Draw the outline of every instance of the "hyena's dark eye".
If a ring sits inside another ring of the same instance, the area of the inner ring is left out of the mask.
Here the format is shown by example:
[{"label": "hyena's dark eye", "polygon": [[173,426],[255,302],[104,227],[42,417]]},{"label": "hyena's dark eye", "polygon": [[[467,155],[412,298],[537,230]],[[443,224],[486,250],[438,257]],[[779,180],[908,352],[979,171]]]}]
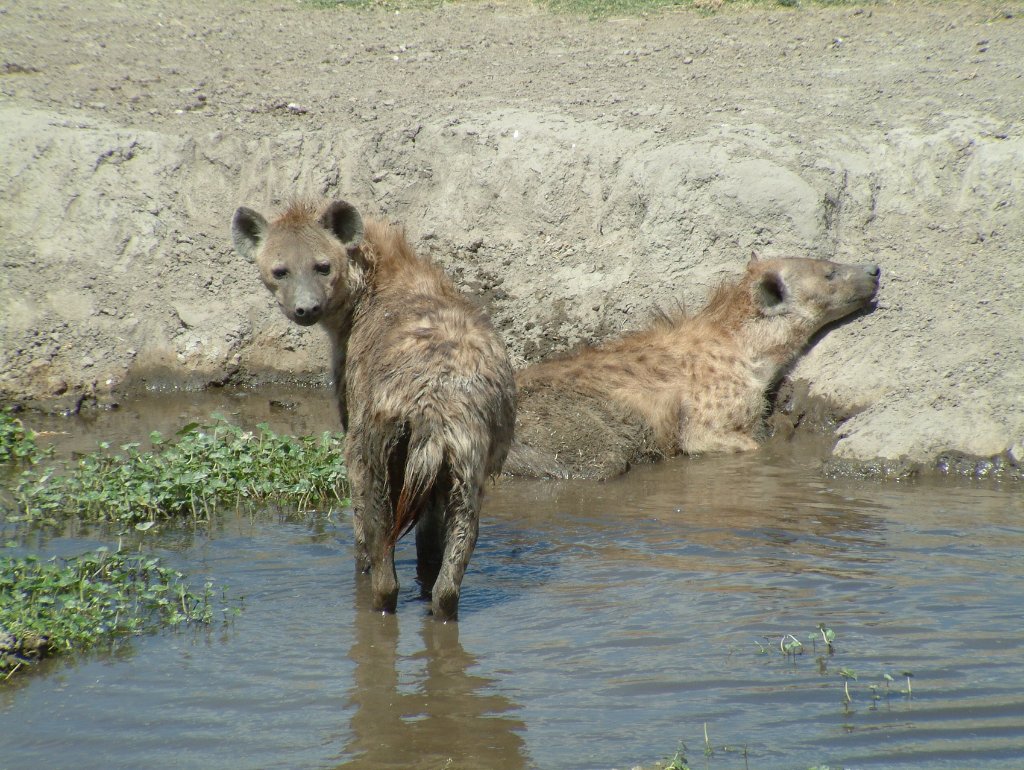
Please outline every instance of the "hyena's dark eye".
[{"label": "hyena's dark eye", "polygon": [[322,275],[326,275],[330,274],[331,270],[331,266],[329,262],[320,262],[315,265],[315,270],[318,274]]},{"label": "hyena's dark eye", "polygon": [[271,273],[274,278],[278,280],[285,278],[288,274],[288,269],[284,267],[274,267]]},{"label": "hyena's dark eye", "polygon": [[824,278],[829,281],[833,280],[836,276],[836,270],[834,269],[830,269],[825,273]]}]

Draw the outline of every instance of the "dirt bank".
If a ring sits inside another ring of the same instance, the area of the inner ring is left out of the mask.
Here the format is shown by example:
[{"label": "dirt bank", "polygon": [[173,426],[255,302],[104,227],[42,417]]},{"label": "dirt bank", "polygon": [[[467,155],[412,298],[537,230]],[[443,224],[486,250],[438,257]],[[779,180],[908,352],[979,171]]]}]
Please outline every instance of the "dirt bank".
[{"label": "dirt bank", "polygon": [[462,4],[430,10],[326,11],[295,2],[118,4],[93,0],[61,6],[39,0],[0,7],[4,49],[0,81],[0,392],[7,399],[107,400],[132,384],[183,385],[324,377],[325,341],[319,332],[287,325],[247,264],[230,250],[229,217],[239,203],[265,208],[296,192],[340,196],[406,224],[415,243],[444,263],[465,290],[487,304],[518,363],[639,325],[655,305],[697,305],[718,277],[740,272],[749,252],[880,262],[884,273],[878,309],[824,335],[791,373],[809,392],[857,415],[842,425],[836,457],[861,462],[885,457],[929,462],[946,450],[1024,458],[1024,16],[1022,3],[905,3],[810,9],[730,9],[708,16],[686,10],[648,19],[581,20],[552,16],[524,5]]}]

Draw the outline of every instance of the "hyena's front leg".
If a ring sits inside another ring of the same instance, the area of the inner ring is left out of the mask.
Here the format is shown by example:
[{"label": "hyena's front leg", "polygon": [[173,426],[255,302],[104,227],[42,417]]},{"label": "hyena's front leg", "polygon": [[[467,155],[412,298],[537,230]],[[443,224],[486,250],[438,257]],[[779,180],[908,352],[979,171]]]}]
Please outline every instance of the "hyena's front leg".
[{"label": "hyena's front leg", "polygon": [[355,452],[346,451],[346,464],[353,511],[354,557],[357,573],[368,573],[370,569],[370,561],[366,543],[364,520],[366,508],[366,472],[365,465]]},{"label": "hyena's front leg", "polygon": [[364,487],[363,502],[359,517],[363,542],[363,550],[369,565],[372,596],[372,608],[377,611],[396,612],[399,586],[394,563],[394,514],[385,471],[371,464],[366,464],[362,469]]}]

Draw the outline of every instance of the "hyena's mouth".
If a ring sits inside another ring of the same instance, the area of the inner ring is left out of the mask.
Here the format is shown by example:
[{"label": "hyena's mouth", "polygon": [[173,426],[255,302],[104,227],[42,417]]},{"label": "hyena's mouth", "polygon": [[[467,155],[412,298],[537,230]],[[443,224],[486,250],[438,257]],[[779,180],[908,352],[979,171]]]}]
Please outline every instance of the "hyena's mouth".
[{"label": "hyena's mouth", "polygon": [[288,308],[284,303],[279,303],[280,308],[289,320],[301,326],[310,326],[318,322],[321,318],[323,314],[320,307],[309,310],[301,310],[294,308]]},{"label": "hyena's mouth", "polygon": [[312,326],[320,320],[320,314],[307,314],[300,316],[293,313],[287,314],[291,321],[301,326]]}]

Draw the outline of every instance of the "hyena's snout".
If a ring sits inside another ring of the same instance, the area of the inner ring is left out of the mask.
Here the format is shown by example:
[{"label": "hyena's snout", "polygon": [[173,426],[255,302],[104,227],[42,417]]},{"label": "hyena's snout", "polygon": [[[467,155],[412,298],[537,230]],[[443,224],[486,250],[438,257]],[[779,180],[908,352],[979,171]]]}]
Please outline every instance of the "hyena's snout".
[{"label": "hyena's snout", "polygon": [[879,265],[875,264],[867,264],[862,266],[863,269],[867,275],[871,285],[870,296],[873,299],[878,290],[881,274],[881,269]]},{"label": "hyena's snout", "polygon": [[870,302],[875,296],[879,287],[881,272],[881,266],[871,263],[852,266],[847,274],[850,291],[862,302]]},{"label": "hyena's snout", "polygon": [[283,298],[282,306],[287,316],[296,323],[305,326],[311,325],[319,321],[323,315],[325,306],[325,298],[317,286],[307,286],[297,285],[291,295]]}]

